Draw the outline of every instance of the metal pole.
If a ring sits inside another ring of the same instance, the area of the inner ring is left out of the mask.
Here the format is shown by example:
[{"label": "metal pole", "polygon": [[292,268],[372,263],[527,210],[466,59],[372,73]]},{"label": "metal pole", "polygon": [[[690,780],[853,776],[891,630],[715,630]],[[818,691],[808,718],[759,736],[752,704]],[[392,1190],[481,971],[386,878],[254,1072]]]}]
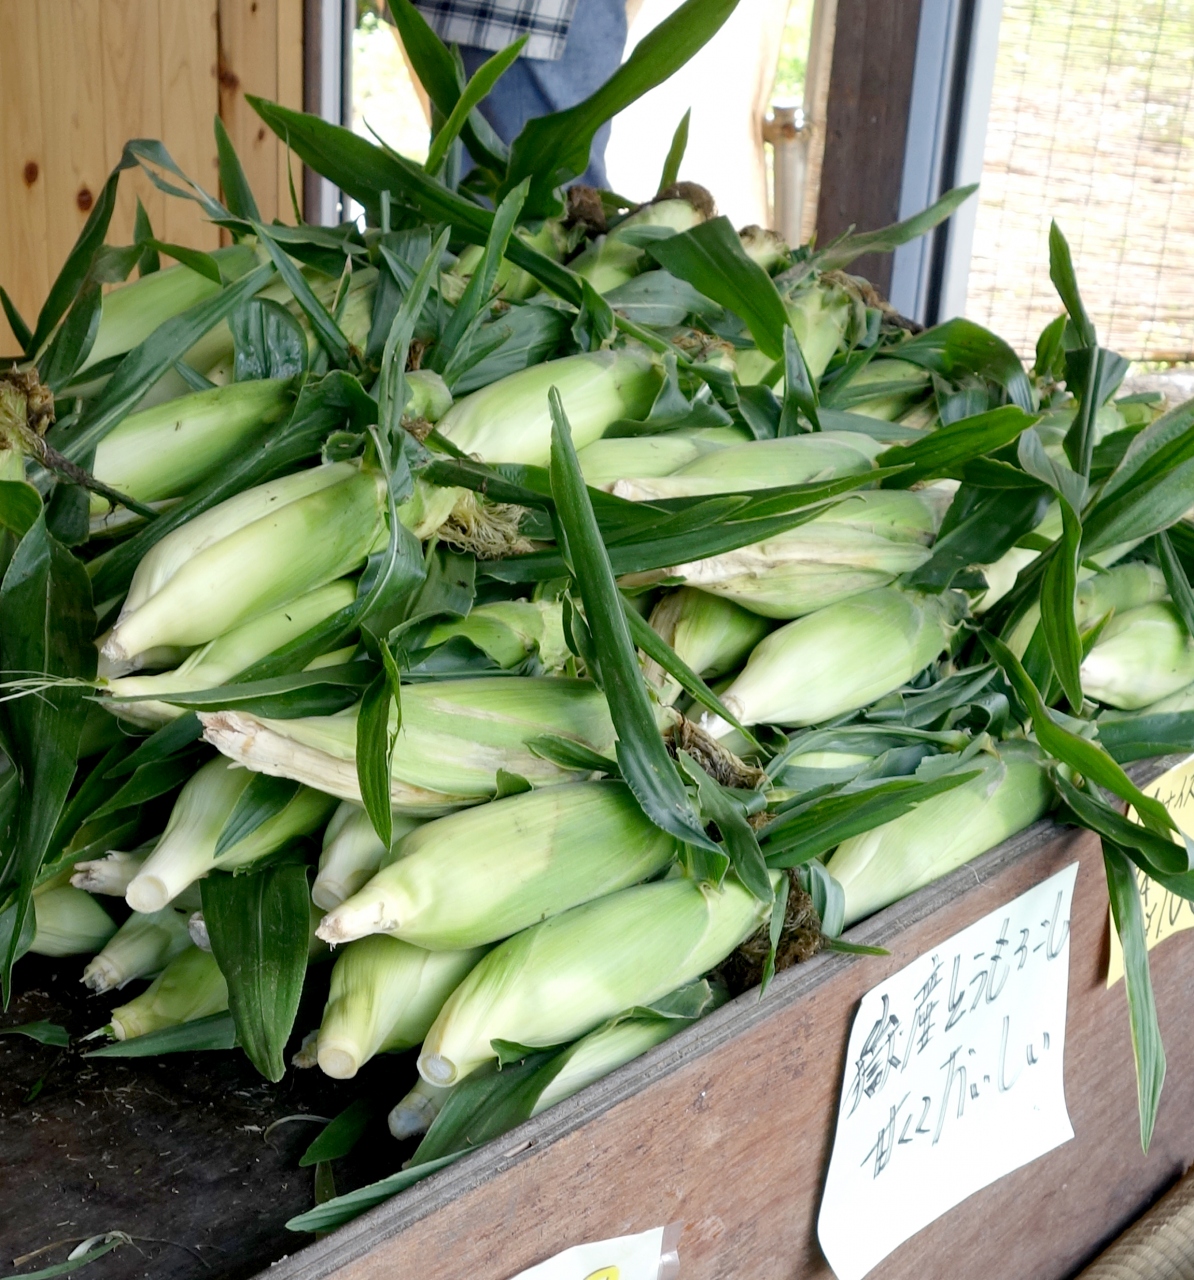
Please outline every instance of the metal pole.
[{"label": "metal pole", "polygon": [[803,112],[800,106],[773,104],[771,117],[763,123],[763,140],[771,144],[773,151],[772,227],[791,245],[800,244],[807,164],[807,132],[804,127]]}]

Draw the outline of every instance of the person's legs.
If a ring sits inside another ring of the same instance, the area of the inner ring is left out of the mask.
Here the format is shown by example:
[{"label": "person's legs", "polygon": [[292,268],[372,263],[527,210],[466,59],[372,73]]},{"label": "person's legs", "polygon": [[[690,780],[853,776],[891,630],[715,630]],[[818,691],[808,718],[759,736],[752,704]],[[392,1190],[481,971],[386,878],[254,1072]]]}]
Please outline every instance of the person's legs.
[{"label": "person's legs", "polygon": [[[586,98],[604,83],[620,65],[627,35],[625,0],[578,0],[562,58],[556,61],[520,58],[504,74],[480,109],[499,136],[511,143],[529,119],[562,110]],[[604,154],[610,131],[608,122],[594,135],[588,170],[577,180],[600,188],[606,185]],[[466,72],[470,77],[493,52],[468,46],[460,49]]]}]

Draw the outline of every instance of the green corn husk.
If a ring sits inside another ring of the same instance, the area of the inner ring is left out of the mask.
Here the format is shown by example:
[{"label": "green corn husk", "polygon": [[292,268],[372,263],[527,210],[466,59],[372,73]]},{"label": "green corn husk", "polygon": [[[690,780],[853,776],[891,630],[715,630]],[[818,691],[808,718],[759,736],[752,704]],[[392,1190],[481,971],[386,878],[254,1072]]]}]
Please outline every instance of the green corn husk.
[{"label": "green corn husk", "polygon": [[643,418],[650,409],[661,382],[659,367],[648,352],[634,346],[604,350],[553,360],[513,373],[457,401],[439,422],[438,432],[462,451],[490,463],[499,462],[546,465],[549,459],[551,432],[548,392],[553,385],[559,389],[577,450],[594,442],[617,420]]},{"label": "green corn husk", "polygon": [[790,248],[777,232],[753,224],[739,230],[739,238],[743,249],[750,258],[761,266],[769,275],[774,274],[777,268],[787,265],[790,259]]},{"label": "green corn husk", "polygon": [[[790,292],[785,301],[785,309],[812,379],[820,379],[832,358],[852,330],[865,327],[865,309],[852,293],[839,282],[815,277],[807,277]],[[768,361],[767,369],[762,369],[760,360],[754,363],[759,375],[752,380],[761,381],[774,362]]]},{"label": "green corn husk", "polygon": [[[545,219],[536,229],[526,226],[516,228],[514,234],[524,243],[557,262],[562,261],[570,246],[570,236],[560,219]],[[454,305],[460,300],[485,251],[481,245],[471,245],[464,248],[452,268],[440,276],[440,295]],[[541,290],[539,282],[525,270],[516,266],[507,258],[503,258],[494,280],[494,291],[497,296],[508,301],[523,301]]]},{"label": "green corn husk", "polygon": [[[838,406],[854,413],[884,421],[895,422],[931,388],[931,375],[927,370],[901,359],[880,357],[873,360],[852,379],[848,389],[848,400]],[[865,394],[869,389],[873,389],[873,394]]]},{"label": "green corn husk", "polygon": [[749,435],[743,428],[725,427],[682,429],[651,436],[616,437],[598,439],[577,453],[585,483],[594,488],[609,489],[614,483],[627,477],[648,478],[670,475],[707,454],[719,452],[730,446],[749,442]]},{"label": "green corn husk", "polygon": [[950,498],[944,491],[927,489],[916,491],[881,490],[852,494],[810,521],[775,537],[717,556],[622,579],[623,586],[637,586],[674,579],[732,601],[759,615],[781,619],[793,619],[890,583],[924,563]]},{"label": "green corn husk", "polygon": [[[224,684],[256,662],[352,603],[356,597],[356,581],[341,579],[307,593],[225,633],[189,655],[176,669],[162,673],[109,679],[104,704],[114,715],[152,729],[183,715],[185,710],[169,702],[169,696],[215,688]],[[125,698],[157,695],[153,701],[129,702]]]},{"label": "green corn husk", "polygon": [[[329,911],[361,889],[393,856],[376,834],[369,816],[361,806],[344,800],[336,810],[326,828],[317,872],[311,891],[312,902],[324,911]],[[420,824],[419,820],[395,814],[392,819],[394,844]]]},{"label": "green corn husk", "polygon": [[418,1062],[420,1074],[432,1084],[451,1085],[497,1056],[491,1042],[499,1039],[531,1047],[562,1044],[582,1036],[626,1008],[651,1003],[720,964],[767,916],[771,908],[730,878],[720,891],[679,876],[659,882],[632,887],[566,911],[509,939],[487,955],[452,994],[427,1035]]},{"label": "green corn husk", "polygon": [[[767,723],[793,727],[809,726],[860,708],[900,687],[928,665],[948,646],[952,604],[939,597],[914,595],[889,586],[859,595],[794,621],[767,636],[754,650],[743,671],[720,696],[743,725]],[[717,716],[705,727],[717,737],[729,731],[729,726]]]},{"label": "green corn husk", "polygon": [[349,943],[337,956],[331,975],[331,986],[318,1036],[318,1065],[328,1075],[339,1080],[353,1078],[363,1064],[379,1053],[409,1049],[421,1042],[450,995],[484,954],[484,948],[433,953],[394,938],[373,936]]},{"label": "green corn husk", "polygon": [[212,953],[192,946],[179,953],[145,991],[128,1003],[113,1010],[107,1030],[114,1039],[122,1041],[226,1011],[228,1007],[228,994],[226,982]]},{"label": "green corn husk", "polygon": [[536,654],[547,672],[560,671],[570,656],[564,635],[561,604],[557,601],[510,600],[494,602],[476,607],[464,618],[441,623],[432,628],[421,643],[428,649],[458,636],[468,639],[503,668],[511,669]]},{"label": "green corn husk", "polygon": [[700,980],[652,1006],[631,1010],[585,1036],[563,1052],[561,1066],[557,1061],[549,1064],[554,1073],[534,1104],[531,1115],[537,1115],[644,1054],[726,1002],[729,993],[724,986]]},{"label": "green corn husk", "polygon": [[432,370],[412,370],[404,374],[409,395],[403,410],[404,418],[436,423],[446,414],[453,404],[453,396],[442,377]]},{"label": "green corn husk", "polygon": [[[219,291],[219,284],[181,264],[160,270],[111,290],[104,294],[96,337],[81,370],[86,370],[116,355],[123,354],[141,343],[169,319]],[[233,245],[211,251],[226,279],[237,279],[258,265],[257,255],[250,245]]]},{"label": "green corn husk", "polygon": [[845,924],[850,925],[943,876],[1033,823],[1048,810],[1053,795],[1039,751],[1029,742],[1001,742],[998,756],[984,756],[963,767],[982,769],[979,776],[947,792],[928,799],[907,814],[839,844],[826,867],[845,892]]},{"label": "green corn husk", "polygon": [[599,236],[569,264],[572,270],[586,278],[598,293],[606,293],[634,278],[653,263],[641,246],[633,243],[626,233],[638,228],[657,227],[677,232],[686,231],[706,220],[712,211],[712,199],[703,190],[695,199],[681,198],[657,199],[630,214],[605,236]]},{"label": "green corn husk", "polygon": [[874,460],[885,446],[862,433],[826,431],[730,446],[715,453],[698,458],[669,475],[650,479],[629,478],[617,481],[611,488],[615,496],[638,501],[762,489],[816,482],[851,475],[865,474],[876,466]]},{"label": "green corn husk", "polygon": [[301,787],[286,806],[218,855],[214,852],[224,826],[253,777],[222,758],[206,763],[183,787],[173,807],[163,835],[126,890],[126,901],[133,910],[148,914],[163,909],[186,888],[215,868],[231,869],[249,864],[284,846],[289,841],[319,829],[335,807],[332,798],[311,788]]},{"label": "green corn husk", "polygon": [[[1194,682],[1165,697],[1149,705],[1143,709],[1143,715],[1170,714],[1194,711]],[[1113,719],[1117,718],[1116,713],[1112,712],[1099,719],[1109,718]]]},{"label": "green corn husk", "polygon": [[191,945],[186,913],[171,907],[152,914],[133,913],[84,970],[81,981],[98,994],[123,987],[131,980],[152,976],[160,971],[177,955]]},{"label": "green corn husk", "polygon": [[34,894],[32,904],[35,921],[35,934],[29,950],[34,953],[54,957],[61,957],[97,951],[103,947],[116,931],[117,927],[102,906],[88,893],[69,885],[48,888]]},{"label": "green corn husk", "polygon": [[1110,621],[1081,665],[1080,671],[1083,694],[1116,710],[1137,710],[1176,694],[1194,681],[1194,639],[1189,635],[1175,606],[1166,602],[1150,604],[1124,612]]},{"label": "green corn husk", "polygon": [[[714,679],[738,668],[770,629],[770,624],[761,617],[717,596],[686,587],[665,595],[652,612],[649,624],[690,668],[705,679]],[[683,691],[681,685],[652,659],[644,662],[644,676],[664,705],[672,705]]]},{"label": "green corn husk", "polygon": [[[293,399],[291,384],[287,379],[264,379],[237,383],[182,397],[128,416],[97,445],[92,472],[97,479],[144,504],[182,495],[264,434],[266,428],[284,415]],[[92,493],[89,506],[93,518],[108,510],[107,500]]]},{"label": "green corn husk", "polygon": [[111,851],[103,858],[75,863],[70,883],[75,887],[93,894],[124,897],[128,885],[139,870],[148,855],[148,849],[133,852]]},{"label": "green corn husk", "polygon": [[[1161,570],[1145,562],[1134,561],[1094,574],[1084,566],[1078,570],[1080,575],[1088,575],[1078,582],[1075,597],[1075,618],[1080,629],[1087,629],[1111,611],[1118,615],[1161,601],[1167,596],[1168,588]],[[1022,658],[1040,621],[1040,604],[1033,604],[1013,628],[1007,642],[1015,656]]]},{"label": "green corn husk", "polygon": [[[319,470],[335,473],[338,481],[284,503],[277,497],[259,517],[245,524],[239,517],[255,503],[242,503],[253,491],[230,500],[189,523],[206,525],[200,532],[184,526],[161,540],[137,568],[125,606],[101,650],[109,661],[121,664],[158,645],[199,645],[360,567],[386,532],[384,483],[379,475],[348,464],[332,464]],[[181,535],[180,542],[195,549],[178,561],[179,547],[166,546]]]},{"label": "green corn husk", "polygon": [[426,1133],[452,1092],[451,1087],[443,1088],[432,1085],[418,1076],[414,1085],[389,1113],[387,1123],[391,1134],[397,1141],[404,1141]]},{"label": "green corn husk", "polygon": [[584,782],[520,794],[430,822],[402,839],[396,859],[377,873],[361,890],[327,915],[317,933],[333,945],[374,933],[385,933],[430,950],[454,950],[498,941],[566,909],[638,883],[666,869],[679,853],[678,842],[647,819],[628,787],[619,782]]},{"label": "green corn husk", "polygon": [[[394,811],[426,818],[493,798],[498,789],[498,770],[518,775],[538,787],[577,779],[581,771],[564,769],[535,754],[527,744],[544,734],[559,735],[608,757],[613,754],[615,734],[603,694],[590,682],[559,677],[491,677],[409,685],[403,687],[403,714],[392,766],[391,799]],[[306,782],[342,799],[361,802],[356,766],[356,707],[332,716],[269,720],[238,712],[201,713],[206,739],[229,758],[256,771]]]}]

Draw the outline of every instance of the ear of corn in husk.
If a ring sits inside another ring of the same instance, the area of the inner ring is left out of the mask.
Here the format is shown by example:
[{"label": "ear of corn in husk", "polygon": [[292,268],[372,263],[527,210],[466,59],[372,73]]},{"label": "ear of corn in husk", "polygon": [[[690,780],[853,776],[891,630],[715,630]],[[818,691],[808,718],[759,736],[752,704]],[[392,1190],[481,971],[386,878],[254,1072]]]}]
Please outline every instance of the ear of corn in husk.
[{"label": "ear of corn in husk", "polygon": [[931,386],[931,376],[927,370],[904,360],[888,357],[876,357],[853,377],[847,390],[850,399],[840,406],[853,413],[886,421],[896,422]]},{"label": "ear of corn in husk", "polygon": [[569,657],[563,629],[562,606],[558,601],[506,600],[474,607],[466,617],[436,624],[422,641],[424,647],[431,648],[458,636],[468,639],[503,668],[513,668],[537,653],[543,666],[549,672],[561,669]]},{"label": "ear of corn in husk", "polygon": [[101,905],[89,894],[69,884],[37,891],[31,900],[36,929],[29,950],[36,954],[59,957],[98,951],[116,932],[117,926]]},{"label": "ear of corn in husk", "polygon": [[557,386],[569,421],[575,446],[580,449],[597,440],[612,423],[624,418],[643,418],[650,409],[661,382],[661,371],[649,353],[635,346],[604,350],[553,360],[513,373],[457,401],[438,423],[439,433],[464,452],[486,461],[546,465],[550,454],[551,420],[548,404],[548,390]]},{"label": "ear of corn in husk", "polygon": [[129,883],[139,870],[148,855],[149,849],[130,852],[112,851],[103,858],[75,863],[71,880],[73,886],[93,894],[123,897]]},{"label": "ear of corn in husk", "polygon": [[934,489],[914,491],[882,490],[851,494],[811,520],[775,537],[709,558],[622,578],[622,586],[637,586],[673,579],[732,601],[765,617],[793,619],[887,584],[924,563],[950,497]]},{"label": "ear of corn in husk", "polygon": [[160,841],[127,887],[126,900],[135,911],[150,913],[163,909],[187,887],[214,869],[248,865],[285,845],[289,841],[319,828],[335,806],[329,795],[301,786],[286,806],[217,856],[215,851],[222,829],[253,776],[220,758],[206,764],[182,787]]},{"label": "ear of corn in husk", "polygon": [[418,1062],[420,1074],[432,1084],[452,1085],[495,1056],[492,1041],[500,1039],[531,1047],[557,1045],[580,1037],[626,1008],[650,1003],[712,969],[757,928],[770,909],[731,878],[718,890],[679,876],[651,884],[632,887],[574,908],[515,935],[487,955],[452,994],[426,1037]]},{"label": "ear of corn in husk", "polygon": [[982,755],[961,768],[979,768],[979,776],[921,803],[907,814],[841,843],[828,861],[827,869],[845,891],[845,923],[851,924],[933,882],[1036,821],[1048,808],[1053,794],[1039,752],[1031,743],[1010,741],[999,744],[998,756]]},{"label": "ear of corn in husk", "polygon": [[[572,780],[580,776],[536,755],[528,744],[545,733],[562,736],[607,756],[613,752],[615,733],[604,696],[591,682],[560,677],[490,677],[408,685],[403,688],[402,722],[392,764],[391,801],[396,812],[427,818],[494,797],[499,768],[541,787]],[[201,713],[205,738],[231,759],[261,773],[292,778],[359,804],[361,799],[356,767],[356,708],[331,716],[272,720],[235,712]]]},{"label": "ear of corn in husk", "polygon": [[437,423],[452,406],[453,398],[441,375],[431,370],[410,370],[404,376],[409,395],[403,410],[404,417],[414,420],[420,419],[430,423]]},{"label": "ear of corn in husk", "polygon": [[[265,432],[266,428],[283,416],[293,399],[289,379],[264,379],[241,382],[181,397],[125,417],[96,447],[92,475],[120,492],[145,503],[182,495]],[[107,500],[96,494],[89,496],[92,517],[102,515],[108,508]]]},{"label": "ear of corn in husk", "polygon": [[1194,682],[1194,643],[1173,604],[1164,602],[1149,604],[1127,611],[1112,618],[1081,665],[1080,672],[1083,691],[1086,696],[1118,710],[1137,710],[1176,694]]},{"label": "ear of corn in husk", "polygon": [[[568,232],[558,218],[544,219],[538,227],[520,226],[513,233],[524,243],[556,261],[561,261],[568,250],[570,238]],[[481,245],[469,245],[462,250],[453,266],[440,276],[440,294],[453,305],[459,302],[485,251]],[[540,291],[540,283],[524,269],[518,267],[507,258],[503,258],[494,280],[494,294],[508,301],[521,301]]]},{"label": "ear of corn in husk", "polygon": [[[891,586],[859,595],[792,622],[767,636],[754,650],[743,671],[720,696],[743,724],[773,723],[793,727],[809,726],[862,707],[900,687],[934,660],[948,646],[952,604],[939,597],[907,593]],[[704,726],[717,737],[731,728],[717,716]]]},{"label": "ear of corn in husk", "polygon": [[433,953],[393,938],[374,935],[354,941],[338,952],[332,971],[331,986],[319,1033],[317,1054],[319,1066],[327,1075],[339,1079],[353,1078],[362,1065],[378,1053],[406,1049],[419,1045],[449,995],[485,953],[482,949]]},{"label": "ear of corn in husk", "polygon": [[[342,578],[300,596],[221,635],[189,655],[176,669],[162,673],[114,678],[107,683],[105,706],[123,719],[152,728],[165,724],[183,714],[183,709],[170,703],[169,696],[218,687],[256,662],[349,605],[356,599],[356,582]],[[131,702],[124,699],[156,694],[153,701]]]},{"label": "ear of corn in husk", "polygon": [[597,238],[570,263],[571,268],[586,279],[598,293],[604,293],[632,279],[651,263],[641,246],[630,242],[625,233],[635,228],[657,227],[679,232],[687,230],[706,220],[712,209],[712,201],[707,192],[699,188],[699,195],[694,191],[695,198],[662,198],[648,203],[626,217],[605,236]]},{"label": "ear of corn in husk", "polygon": [[414,1085],[388,1114],[387,1123],[391,1134],[396,1140],[403,1141],[426,1133],[453,1091],[451,1087],[442,1088],[432,1085],[418,1076]]},{"label": "ear of corn in husk", "polygon": [[116,1040],[121,1041],[225,1011],[229,1008],[226,982],[212,953],[192,946],[176,955],[146,990],[128,1003],[113,1010],[107,1030]]},{"label": "ear of corn in husk", "polygon": [[170,906],[152,914],[133,913],[85,968],[81,980],[93,991],[101,993],[122,987],[131,980],[151,976],[162,970],[170,960],[191,945],[186,914]]},{"label": "ear of corn in husk", "polygon": [[680,851],[676,840],[647,819],[627,786],[618,782],[585,782],[524,793],[439,819],[404,837],[396,858],[358,892],[327,915],[318,934],[333,945],[372,933],[385,933],[433,950],[452,950],[494,942],[572,906],[633,885],[665,869]]},{"label": "ear of corn in husk", "polygon": [[[727,600],[687,587],[665,595],[652,612],[649,624],[690,668],[705,679],[713,679],[738,668],[771,628],[767,621]],[[682,691],[680,684],[651,659],[644,662],[644,676],[663,704],[673,704]]]},{"label": "ear of corn in husk", "polygon": [[548,1064],[555,1073],[535,1102],[531,1115],[537,1115],[645,1053],[725,1003],[729,995],[725,988],[702,979],[678,993],[684,1013],[661,1012],[669,1002],[633,1010],[586,1035],[562,1053],[563,1062]]},{"label": "ear of corn in husk", "polygon": [[[1080,630],[1090,627],[1111,611],[1118,617],[1129,611],[1164,600],[1168,590],[1162,571],[1155,566],[1135,560],[1094,574],[1084,566],[1079,569],[1080,580],[1075,593],[1075,618]],[[1007,642],[1013,653],[1022,658],[1040,621],[1040,604],[1034,604],[1025,613],[1012,630]]]},{"label": "ear of corn in husk", "polygon": [[[245,523],[241,517],[254,506],[251,490],[217,507],[162,539],[138,566],[124,607],[102,650],[111,662],[127,661],[157,645],[200,645],[361,566],[385,532],[385,494],[380,476],[348,463],[316,468],[333,482],[288,502],[277,496],[267,504],[257,500],[257,518]],[[204,522],[201,532],[189,527]]]},{"label": "ear of corn in husk", "polygon": [[[369,816],[361,806],[344,800],[336,810],[326,827],[316,876],[311,891],[312,902],[324,911],[330,910],[361,889],[392,856],[376,834]],[[419,819],[393,815],[393,838],[394,844],[419,825]]]},{"label": "ear of corn in husk", "polygon": [[825,431],[731,446],[693,460],[671,474],[651,479],[628,478],[612,484],[613,495],[633,500],[648,500],[778,487],[815,482],[850,475],[864,474],[874,468],[874,459],[885,447],[862,433]]},{"label": "ear of corn in husk", "polygon": [[627,477],[647,478],[670,475],[697,459],[749,441],[749,434],[740,427],[728,426],[673,430],[655,435],[600,438],[577,452],[583,478],[590,487],[608,489],[617,481]]}]

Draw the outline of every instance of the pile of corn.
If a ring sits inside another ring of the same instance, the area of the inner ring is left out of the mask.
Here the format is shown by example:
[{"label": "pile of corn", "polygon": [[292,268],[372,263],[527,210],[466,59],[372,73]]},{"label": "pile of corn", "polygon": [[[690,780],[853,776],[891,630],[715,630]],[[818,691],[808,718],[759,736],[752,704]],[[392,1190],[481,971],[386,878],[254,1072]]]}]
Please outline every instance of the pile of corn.
[{"label": "pile of corn", "polygon": [[[1047,329],[1030,374],[995,336],[957,322],[920,334],[838,266],[849,254],[790,248],[752,227],[732,239],[733,268],[783,320],[782,347],[686,279],[681,243],[727,234],[704,192],[682,185],[631,212],[606,200],[605,227],[560,214],[513,234],[583,287],[587,314],[508,259],[416,219],[291,236],[229,213],[237,243],[204,261],[145,272],[104,295],[86,344],[63,355],[72,312],[5,375],[0,476],[46,509],[0,529],[1,600],[16,609],[44,546],[71,562],[91,665],[30,667],[3,652],[10,697],[0,763],[0,941],[12,953],[89,956],[81,978],[97,995],[123,993],[96,1021],[114,1051],[163,1052],[240,1044],[272,1079],[293,1063],[346,1080],[377,1054],[397,1053],[390,1127],[414,1178],[500,1131],[498,1100],[519,1088],[525,1117],[549,1107],[721,1006],[746,972],[767,984],[793,923],[830,948],[845,928],[966,863],[1066,800],[1084,822],[1071,762],[1048,735],[1016,675],[1034,683],[1051,724],[1088,743],[1143,716],[1175,746],[1194,707],[1194,652],[1183,565],[1194,536],[1179,519],[1192,501],[1163,491],[1185,459],[1157,472],[1168,516],[1111,531],[1080,557],[1069,537],[1075,510],[1151,442],[1179,439],[1189,420],[1104,378],[1092,411],[1073,317]],[[77,768],[35,860],[21,862],[22,733],[14,708],[38,700],[75,724]],[[1062,676],[1042,620],[1041,585],[1068,553],[1081,667]],[[226,295],[231,304],[163,365],[148,358],[180,322]],[[294,1025],[303,982],[328,994],[319,1028]],[[256,964],[290,974],[264,1014]],[[1001,493],[1020,503],[973,531],[973,513]],[[1075,464],[1072,442],[1083,421],[1095,463]],[[591,313],[604,297],[616,324],[603,330]]]}]

